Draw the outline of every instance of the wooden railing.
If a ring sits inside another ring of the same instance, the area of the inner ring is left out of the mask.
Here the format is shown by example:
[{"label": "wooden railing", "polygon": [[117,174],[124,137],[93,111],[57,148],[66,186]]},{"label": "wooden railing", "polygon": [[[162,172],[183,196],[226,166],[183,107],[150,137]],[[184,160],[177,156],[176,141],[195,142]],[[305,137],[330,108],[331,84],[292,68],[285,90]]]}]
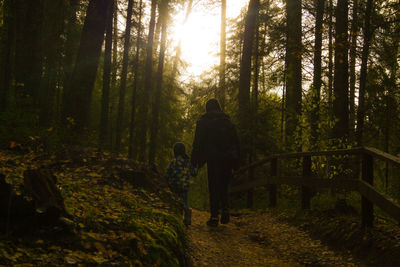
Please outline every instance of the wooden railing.
[{"label": "wooden railing", "polygon": [[[301,206],[304,210],[310,208],[311,191],[310,188],[335,188],[358,192],[362,197],[361,209],[362,223],[365,226],[373,226],[374,214],[374,205],[376,205],[391,217],[400,222],[400,206],[387,198],[373,187],[374,181],[374,172],[373,168],[374,158],[382,160],[400,167],[400,158],[394,156],[374,148],[363,147],[330,151],[306,152],[288,153],[271,155],[244,167],[235,172],[234,175],[238,175],[247,172],[249,179],[245,184],[234,186],[230,188],[230,193],[242,192],[246,191],[251,192],[252,189],[257,187],[266,186],[269,191],[270,206],[276,206],[277,202],[277,184],[284,184],[301,186]],[[314,176],[312,172],[312,164],[311,157],[316,156],[338,156],[341,155],[356,155],[361,157],[361,179],[325,179]],[[302,176],[282,176],[278,175],[278,161],[284,159],[293,158],[302,159]],[[270,162],[270,173],[262,179],[253,180],[255,168],[266,164]],[[252,193],[250,193],[247,200],[248,206],[252,207]]]}]

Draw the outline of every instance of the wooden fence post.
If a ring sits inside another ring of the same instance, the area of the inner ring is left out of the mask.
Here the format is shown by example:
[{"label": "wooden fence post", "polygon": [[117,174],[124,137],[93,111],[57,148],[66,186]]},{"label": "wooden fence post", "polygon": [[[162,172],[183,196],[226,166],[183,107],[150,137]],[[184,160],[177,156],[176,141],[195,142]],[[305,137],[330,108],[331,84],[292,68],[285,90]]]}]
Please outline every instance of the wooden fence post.
[{"label": "wooden fence post", "polygon": [[[309,187],[302,185],[301,188],[301,205],[302,209],[309,209],[310,207],[311,191]],[[303,178],[308,177],[310,177],[312,173],[311,168],[311,156],[304,156],[303,159]]]},{"label": "wooden fence post", "polygon": [[[363,196],[362,197],[362,225],[364,226],[371,227],[373,226],[374,214],[373,203]],[[367,154],[363,154],[362,165],[362,180],[372,186],[373,184],[373,158],[372,156]]]},{"label": "wooden fence post", "polygon": [[[247,198],[246,207],[249,208],[253,208],[254,190],[253,188],[252,188],[247,191]],[[248,171],[248,177],[247,181],[250,182],[254,180],[254,168],[250,168]]]},{"label": "wooden fence post", "polygon": [[[271,184],[267,187],[269,187],[269,199],[270,205],[271,207],[275,207],[277,204],[277,185],[275,184]],[[271,158],[270,175],[271,177],[275,177],[277,176],[278,162],[277,158],[273,158],[272,160]]]}]

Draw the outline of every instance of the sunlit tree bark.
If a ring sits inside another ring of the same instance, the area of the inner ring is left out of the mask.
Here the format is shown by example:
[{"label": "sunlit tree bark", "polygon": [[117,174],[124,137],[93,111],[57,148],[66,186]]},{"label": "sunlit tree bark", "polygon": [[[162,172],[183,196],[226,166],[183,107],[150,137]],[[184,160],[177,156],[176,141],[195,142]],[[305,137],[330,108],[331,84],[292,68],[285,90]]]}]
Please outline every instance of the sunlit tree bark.
[{"label": "sunlit tree bark", "polygon": [[225,60],[226,54],[225,56],[226,50],[226,0],[221,0],[221,23],[220,44],[220,56],[219,77],[219,91],[217,95],[217,99],[218,98],[222,108],[224,108],[225,102]]},{"label": "sunlit tree bark", "polygon": [[[160,4],[158,4],[157,12],[156,17],[155,31],[154,35],[153,54],[156,55],[157,55],[158,52],[158,48],[160,44],[161,23],[160,16]],[[153,65],[156,65],[157,59],[155,55],[153,58]],[[158,0],[160,1],[162,0]]]}]

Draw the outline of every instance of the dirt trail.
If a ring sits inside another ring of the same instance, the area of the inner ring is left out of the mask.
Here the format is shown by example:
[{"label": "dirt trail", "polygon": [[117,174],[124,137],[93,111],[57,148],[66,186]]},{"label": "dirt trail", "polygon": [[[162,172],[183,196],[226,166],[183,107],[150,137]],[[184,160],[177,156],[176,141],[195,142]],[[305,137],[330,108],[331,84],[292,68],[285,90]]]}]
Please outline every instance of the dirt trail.
[{"label": "dirt trail", "polygon": [[209,228],[205,223],[210,215],[206,212],[193,210],[192,223],[187,232],[190,259],[194,266],[361,266],[361,264],[348,256],[342,256],[325,246],[318,240],[314,240],[306,233],[293,226],[281,221],[267,211],[261,213],[259,212],[247,211],[236,217],[231,216],[231,222],[226,225],[220,225],[216,228]]}]

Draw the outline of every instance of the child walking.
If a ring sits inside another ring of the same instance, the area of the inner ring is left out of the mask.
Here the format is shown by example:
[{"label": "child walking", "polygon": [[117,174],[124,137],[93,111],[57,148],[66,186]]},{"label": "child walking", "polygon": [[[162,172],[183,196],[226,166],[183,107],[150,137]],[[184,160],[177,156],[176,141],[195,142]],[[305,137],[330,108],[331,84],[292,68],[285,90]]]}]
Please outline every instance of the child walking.
[{"label": "child walking", "polygon": [[190,178],[197,175],[195,170],[191,163],[189,158],[186,153],[185,144],[181,142],[176,142],[173,147],[174,155],[174,159],[169,163],[167,171],[167,175],[169,183],[171,190],[179,196],[182,202],[184,211],[184,225],[191,225],[191,210],[188,204],[188,192],[190,184]]}]

